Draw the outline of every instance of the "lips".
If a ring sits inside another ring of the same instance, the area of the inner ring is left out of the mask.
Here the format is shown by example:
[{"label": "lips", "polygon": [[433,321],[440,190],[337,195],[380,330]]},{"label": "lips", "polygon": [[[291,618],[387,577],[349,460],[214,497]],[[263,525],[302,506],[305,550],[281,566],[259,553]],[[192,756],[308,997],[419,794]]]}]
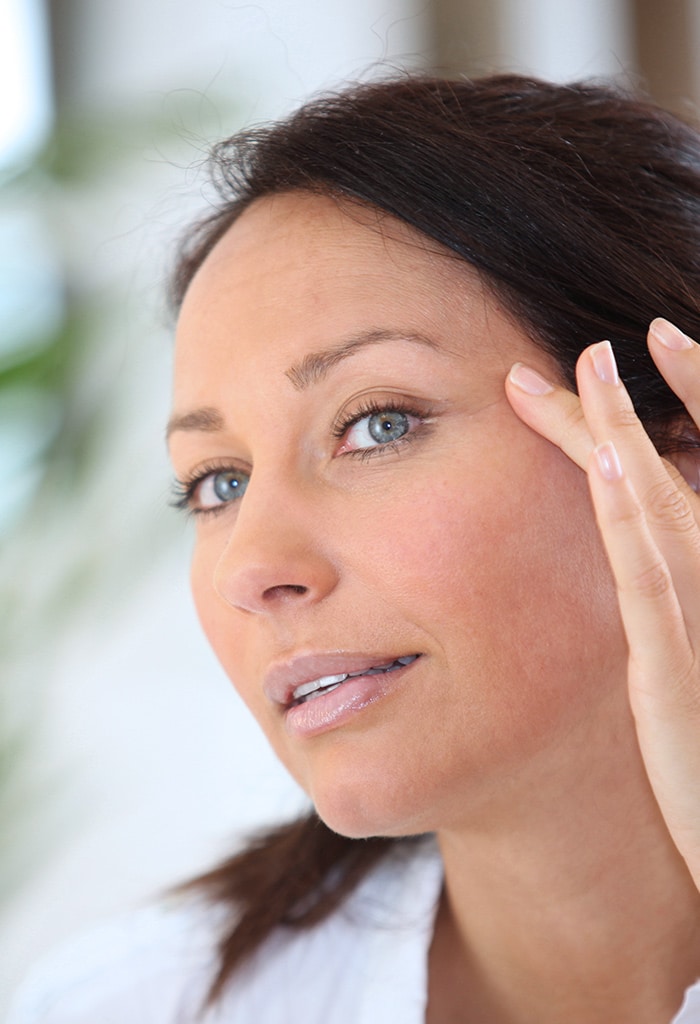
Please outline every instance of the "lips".
[{"label": "lips", "polygon": [[339,686],[348,679],[379,674],[384,674],[405,666],[415,661],[418,655],[400,656],[387,664],[375,666],[365,670],[324,676],[300,685],[292,692],[293,706],[297,704],[329,692]]},{"label": "lips", "polygon": [[331,692],[349,679],[365,676],[388,674],[414,662],[420,654],[402,654],[398,656],[355,654],[334,652],[329,654],[302,656],[284,664],[275,666],[268,672],[263,684],[263,691],[270,700],[287,708],[299,705]]}]

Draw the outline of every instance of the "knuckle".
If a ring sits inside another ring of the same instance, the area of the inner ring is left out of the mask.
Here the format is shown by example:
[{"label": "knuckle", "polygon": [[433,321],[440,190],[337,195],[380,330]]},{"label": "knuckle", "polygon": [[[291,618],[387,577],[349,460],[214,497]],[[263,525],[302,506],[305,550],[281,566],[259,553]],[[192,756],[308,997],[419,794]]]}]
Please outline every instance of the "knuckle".
[{"label": "knuckle", "polygon": [[640,421],[631,403],[619,406],[611,415],[611,425],[615,428],[623,431],[631,429],[637,430],[641,429]]},{"label": "knuckle", "polygon": [[663,561],[656,561],[634,574],[631,580],[631,588],[638,594],[651,600],[662,598],[672,590],[673,584],[668,568]]},{"label": "knuckle", "polygon": [[651,525],[674,529],[683,532],[693,530],[696,526],[695,518],[685,496],[672,480],[668,479],[652,485],[648,488],[644,497],[644,503],[648,520]]},{"label": "knuckle", "polygon": [[641,505],[636,502],[631,507],[627,507],[612,514],[611,518],[616,524],[620,528],[638,533],[645,528],[647,521],[646,515]]}]

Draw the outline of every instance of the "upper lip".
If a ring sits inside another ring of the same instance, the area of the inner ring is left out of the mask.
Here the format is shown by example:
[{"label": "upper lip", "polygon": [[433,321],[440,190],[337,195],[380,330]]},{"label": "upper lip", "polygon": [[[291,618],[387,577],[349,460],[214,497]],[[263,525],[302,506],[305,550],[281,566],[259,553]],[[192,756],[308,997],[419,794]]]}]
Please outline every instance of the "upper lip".
[{"label": "upper lip", "polygon": [[326,676],[341,674],[356,674],[377,666],[387,665],[399,658],[418,653],[410,650],[406,650],[388,654],[382,653],[357,653],[340,651],[300,655],[283,662],[273,664],[264,677],[263,691],[269,700],[284,706],[289,706],[294,701],[293,692],[301,685]]}]

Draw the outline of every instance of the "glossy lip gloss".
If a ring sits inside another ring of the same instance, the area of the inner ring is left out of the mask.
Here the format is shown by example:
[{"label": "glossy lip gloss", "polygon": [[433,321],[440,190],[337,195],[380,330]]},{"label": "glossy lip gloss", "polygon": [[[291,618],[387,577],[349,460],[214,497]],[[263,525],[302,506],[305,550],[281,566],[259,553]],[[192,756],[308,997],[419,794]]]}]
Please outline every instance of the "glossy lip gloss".
[{"label": "glossy lip gloss", "polygon": [[[273,667],[266,676],[263,688],[268,698],[277,703],[284,716],[285,728],[291,736],[310,737],[341,726],[352,719],[361,711],[392,692],[403,683],[404,677],[420,659],[420,655],[374,655],[334,652],[326,655],[308,655],[295,658],[285,664]],[[298,688],[315,680],[334,676],[347,673],[350,677],[336,685],[329,683],[328,688],[303,700],[295,700],[294,693]],[[386,670],[376,671],[378,666],[387,666]]]}]

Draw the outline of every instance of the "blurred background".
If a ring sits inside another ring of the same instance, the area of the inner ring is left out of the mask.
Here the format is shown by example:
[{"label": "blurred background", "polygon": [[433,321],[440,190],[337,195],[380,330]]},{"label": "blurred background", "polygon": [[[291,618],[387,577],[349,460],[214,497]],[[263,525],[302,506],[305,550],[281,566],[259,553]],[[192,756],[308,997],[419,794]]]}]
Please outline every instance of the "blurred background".
[{"label": "blurred background", "polygon": [[400,67],[477,74],[514,69],[558,80],[610,77],[641,86],[663,103],[694,118],[700,97],[700,4],[695,0],[267,0],[254,3],[212,0],[0,0],[0,610],[0,1015],[14,984],[30,962],[69,933],[141,900],[210,864],[257,824],[296,814],[304,799],[275,763],[199,635],[186,586],[190,527],[168,507],[169,472],[162,438],[168,406],[172,327],[164,301],[176,235],[204,205],[200,168],[209,142],[249,123],[283,115],[314,91]]}]

